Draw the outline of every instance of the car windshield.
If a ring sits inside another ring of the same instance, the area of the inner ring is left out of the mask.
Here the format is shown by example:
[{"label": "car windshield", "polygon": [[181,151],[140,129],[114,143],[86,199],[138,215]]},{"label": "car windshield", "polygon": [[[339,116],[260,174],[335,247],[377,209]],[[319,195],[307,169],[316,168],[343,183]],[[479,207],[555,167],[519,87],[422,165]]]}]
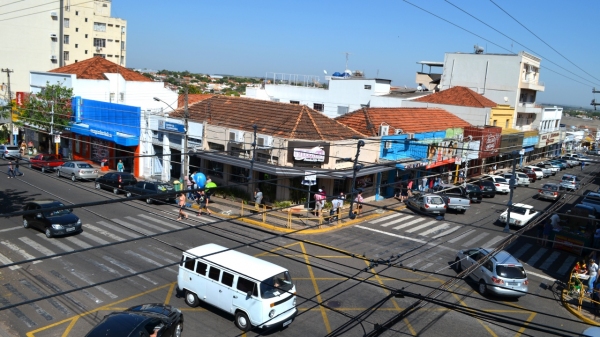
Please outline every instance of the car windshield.
[{"label": "car windshield", "polygon": [[93,168],[90,164],[86,163],[79,163],[75,165],[79,168]]},{"label": "car windshield", "polygon": [[480,190],[477,186],[469,184],[467,184],[466,187],[467,191],[476,191]]},{"label": "car windshield", "polygon": [[519,279],[524,279],[527,277],[524,269],[522,266],[506,265],[497,265],[496,268],[496,272],[499,276],[504,278]]},{"label": "car windshield", "polygon": [[444,204],[444,202],[442,198],[436,197],[427,197],[426,199],[426,203],[430,205],[440,205]]},{"label": "car windshield", "polygon": [[266,279],[260,283],[260,293],[262,298],[266,299],[275,297],[290,291],[293,287],[292,279],[288,271],[286,271]]},{"label": "car windshield", "polygon": [[42,159],[48,161],[58,160],[57,159],[55,156],[51,155],[49,156],[43,156]]},{"label": "car windshield", "polygon": [[558,186],[554,185],[546,184],[547,185],[543,185],[542,189],[547,190],[554,191],[558,191]]},{"label": "car windshield", "polygon": [[[47,217],[61,216],[64,215],[69,214],[72,212],[68,209],[61,209],[63,210],[43,211],[44,216]],[[50,204],[45,204],[41,205],[42,209],[60,207],[64,207],[65,205],[61,203],[54,203]]]},{"label": "car windshield", "polygon": [[519,207],[514,207],[511,209],[511,213],[516,213],[520,214],[525,215],[528,209],[527,208]]},{"label": "car windshield", "polygon": [[503,178],[495,178],[495,182],[498,183],[507,183],[507,180]]}]

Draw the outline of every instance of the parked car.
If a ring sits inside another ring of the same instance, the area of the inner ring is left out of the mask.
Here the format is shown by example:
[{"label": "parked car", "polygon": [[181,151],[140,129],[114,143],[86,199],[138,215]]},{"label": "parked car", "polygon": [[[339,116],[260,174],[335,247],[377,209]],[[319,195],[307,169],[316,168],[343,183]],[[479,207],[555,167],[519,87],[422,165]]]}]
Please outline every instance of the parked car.
[{"label": "parked car", "polygon": [[577,190],[579,189],[581,185],[581,181],[577,176],[569,174],[565,174],[562,178],[560,184],[562,186],[566,189],[569,190]]},{"label": "parked car", "polygon": [[509,186],[509,182],[503,177],[494,175],[486,175],[481,178],[481,180],[493,182],[496,189],[496,192],[508,194],[510,190]]},{"label": "parked car", "polygon": [[112,313],[107,315],[91,330],[84,336],[89,337],[96,337],[117,336],[128,337],[151,336],[176,337],[181,337],[183,329],[184,318],[183,313],[179,309],[169,305],[155,303],[153,304],[144,304],[132,307],[126,310]]},{"label": "parked car", "polygon": [[529,168],[524,168],[519,171],[525,174],[529,177],[530,182],[534,182],[538,179],[537,177],[537,173],[533,170]]},{"label": "parked car", "polygon": [[496,187],[493,181],[481,180],[476,182],[477,186],[479,186],[480,189],[482,194],[482,197],[491,197],[491,198],[495,197],[496,193]]},{"label": "parked car", "polygon": [[136,184],[130,185],[124,187],[125,191],[127,197],[143,195],[166,194],[163,196],[159,196],[149,197],[145,199],[146,203],[150,205],[153,201],[158,200],[174,201],[176,197],[174,193],[174,189],[172,185],[166,183],[145,181],[138,181]]},{"label": "parked car", "polygon": [[551,160],[554,162],[559,162],[565,165],[567,169],[568,168],[571,168],[575,166],[573,163],[573,161],[569,159],[564,159],[561,157],[555,157],[555,158]]},{"label": "parked car", "polygon": [[537,170],[541,170],[542,174],[542,177],[545,178],[550,177],[548,176],[552,175],[552,171],[549,168],[537,166],[532,165],[528,167],[530,167],[537,171]]},{"label": "parked car", "polygon": [[[511,209],[510,220],[509,224],[512,225],[522,227],[528,223],[534,218],[538,216],[540,212],[536,210],[530,205],[519,203],[517,203],[512,205]],[[498,220],[502,223],[507,223],[508,210],[507,208],[500,216]]]},{"label": "parked car", "polygon": [[530,169],[534,171],[536,175],[536,179],[541,179],[550,175],[550,173],[548,170],[546,175],[543,170],[540,168],[536,166],[527,166],[524,168]]},{"label": "parked car", "polygon": [[50,154],[39,154],[29,160],[29,168],[39,168],[42,173],[49,171],[56,170],[56,168],[62,166],[65,162],[54,155]]},{"label": "parked car", "polygon": [[593,207],[597,213],[600,213],[600,193],[595,192],[591,192],[586,195],[585,196],[581,202],[582,205]]},{"label": "parked car", "polygon": [[19,156],[20,154],[19,148],[18,146],[4,145],[0,145],[0,151],[2,158],[2,159],[6,160],[8,158],[14,158]]},{"label": "parked car", "polygon": [[408,207],[416,211],[421,212],[427,214],[442,215],[446,214],[447,206],[445,202],[439,195],[433,194],[422,194],[417,193],[413,197],[409,197],[406,203]]},{"label": "parked car", "polygon": [[74,182],[80,179],[94,179],[98,178],[98,170],[88,163],[83,161],[68,161],[61,166],[56,168],[56,172],[58,177],[64,176],[69,177]]},{"label": "parked car", "polygon": [[105,189],[112,190],[114,194],[117,194],[127,186],[136,184],[138,182],[135,178],[131,173],[119,172],[111,172],[99,177],[95,180],[95,189]]},{"label": "parked car", "polygon": [[553,183],[547,183],[542,186],[540,190],[538,190],[538,199],[544,199],[556,201],[563,197],[563,194],[567,191],[564,187],[559,184]]},{"label": "parked car", "polygon": [[536,165],[536,166],[542,168],[542,170],[545,170],[546,169],[550,171],[549,174],[554,176],[558,172],[562,169],[559,166],[552,164],[549,162],[541,162],[537,164]]},{"label": "parked car", "polygon": [[566,155],[565,156],[561,156],[560,159],[567,160],[567,161],[572,167],[580,165],[580,164],[579,160],[575,157],[570,156]]},{"label": "parked car", "polygon": [[449,186],[449,188],[441,190],[439,194],[443,199],[447,206],[447,208],[461,212],[466,212],[466,210],[470,208],[471,199],[466,191],[463,187],[457,186]]},{"label": "parked car", "polygon": [[[478,290],[480,294],[484,295],[489,292],[499,296],[516,297],[520,297],[526,295],[528,291],[528,278],[526,272],[522,263],[506,251],[499,251],[482,264],[480,268],[476,268],[468,275],[478,283]],[[458,272],[464,268],[466,269],[477,263],[477,261],[492,253],[492,250],[481,248],[459,250],[455,260],[455,265]]]},{"label": "parked car", "polygon": [[591,165],[591,163],[592,159],[590,157],[583,155],[579,155],[578,159],[579,161],[584,163],[584,165]]},{"label": "parked car", "polygon": [[[515,180],[515,184],[518,186],[528,186],[530,185],[530,181],[529,177],[525,174],[520,172],[515,172],[515,176],[516,176]],[[504,177],[509,183],[512,177],[512,173],[505,173],[500,176]]]},{"label": "parked car", "polygon": [[549,161],[550,164],[558,166],[560,170],[564,170],[571,167],[572,166],[568,165],[566,161],[563,162],[563,161],[553,159]]},{"label": "parked car", "polygon": [[481,203],[482,201],[482,192],[480,187],[476,185],[472,184],[466,184],[465,188],[463,189],[466,189],[466,192],[471,201],[474,202]]},{"label": "parked car", "polygon": [[54,210],[47,210],[51,208],[64,207],[65,205],[59,201],[53,200],[36,200],[25,204],[22,211],[38,211],[35,213],[23,215],[23,227],[36,229],[44,232],[47,238],[62,235],[81,232],[83,227],[81,221],[70,209]]}]

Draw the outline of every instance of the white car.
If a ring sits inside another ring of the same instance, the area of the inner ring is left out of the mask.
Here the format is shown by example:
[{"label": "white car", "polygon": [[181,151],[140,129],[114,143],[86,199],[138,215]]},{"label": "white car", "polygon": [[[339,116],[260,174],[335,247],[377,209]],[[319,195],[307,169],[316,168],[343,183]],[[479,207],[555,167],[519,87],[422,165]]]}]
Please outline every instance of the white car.
[{"label": "white car", "polygon": [[[514,174],[516,175],[515,184],[518,186],[528,186],[530,185],[530,181],[528,176],[525,173],[517,172]],[[512,173],[505,173],[501,175],[510,183],[510,179],[512,178]]]},{"label": "white car", "polygon": [[509,184],[508,180],[501,176],[495,175],[486,175],[481,178],[481,180],[486,181],[492,181],[494,184],[497,193],[504,193],[506,194],[510,192]]},{"label": "white car", "polygon": [[544,173],[542,169],[536,166],[526,166],[526,168],[533,170],[535,172],[536,176],[537,179],[541,179],[545,177]]},{"label": "white car", "polygon": [[[533,209],[533,206],[525,204],[518,203],[512,205],[510,217],[510,225],[522,227],[528,223],[534,218],[540,214],[540,212]],[[508,208],[500,216],[498,220],[503,223],[507,223]]]}]

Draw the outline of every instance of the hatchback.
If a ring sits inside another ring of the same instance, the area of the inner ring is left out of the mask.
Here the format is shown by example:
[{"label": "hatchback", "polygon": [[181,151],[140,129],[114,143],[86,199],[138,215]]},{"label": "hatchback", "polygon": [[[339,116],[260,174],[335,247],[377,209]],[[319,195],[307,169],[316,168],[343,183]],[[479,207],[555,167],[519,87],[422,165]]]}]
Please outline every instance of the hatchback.
[{"label": "hatchback", "polygon": [[0,145],[0,151],[2,158],[2,159],[13,158],[18,157],[20,154],[20,150],[18,146],[4,145]]},{"label": "hatchback", "polygon": [[491,197],[491,198],[495,197],[496,193],[496,187],[493,181],[481,180],[475,183],[480,187],[482,197]]},{"label": "hatchback", "polygon": [[530,182],[534,182],[537,180],[537,176],[536,172],[531,169],[527,168],[524,168],[519,171],[525,174],[529,177]]},{"label": "hatchback", "polygon": [[549,176],[550,172],[549,171],[546,175],[541,168],[534,166],[526,166],[526,168],[531,170],[535,172],[536,176],[536,179],[541,179],[545,177]]},{"label": "hatchback", "polygon": [[504,177],[493,175],[482,176],[481,180],[493,182],[496,189],[496,192],[508,194],[510,192],[509,183]]},{"label": "hatchback", "polygon": [[569,174],[565,174],[562,178],[560,184],[562,186],[568,190],[576,190],[580,188],[581,181],[577,176]]},{"label": "hatchback", "polygon": [[434,194],[416,194],[415,196],[408,198],[407,203],[407,207],[412,208],[412,209],[427,214],[442,215],[446,214],[447,206],[443,199],[439,196]]},{"label": "hatchback", "polygon": [[111,172],[113,173],[108,173],[103,176],[99,177],[95,180],[95,189],[105,189],[112,190],[114,194],[117,194],[127,186],[136,184],[138,182],[135,178],[131,173],[119,172]]},{"label": "hatchback", "polygon": [[70,178],[74,182],[80,179],[94,179],[98,178],[98,170],[88,163],[83,161],[70,161],[65,163],[61,166],[56,169],[57,177],[65,176]]},{"label": "hatchback", "polygon": [[[528,278],[522,263],[506,251],[499,251],[492,256],[478,268],[473,269],[473,271],[468,275],[478,283],[478,290],[480,294],[484,295],[488,293],[492,293],[496,295],[510,297],[520,297],[526,295],[528,290]],[[478,263],[477,261],[491,254],[492,249],[476,248],[458,251],[455,261],[455,268],[460,271]]]},{"label": "hatchback", "polygon": [[151,204],[153,201],[158,200],[174,201],[176,197],[174,193],[174,189],[171,185],[164,183],[158,182],[140,181],[133,185],[125,186],[126,196],[129,197],[140,195],[149,195],[164,194],[164,196],[159,196],[147,197],[145,200],[147,204]]},{"label": "hatchback", "polygon": [[551,183],[547,183],[542,186],[540,190],[538,190],[538,199],[544,199],[551,200],[555,201],[560,199],[566,191],[564,187],[559,184]]},{"label": "hatchback", "polygon": [[[515,182],[517,186],[529,186],[530,182],[529,178],[526,174],[518,172],[516,172],[515,175],[516,177]],[[500,175],[506,179],[506,180],[510,182],[510,180],[512,177],[512,173],[503,173],[505,174]]]},{"label": "hatchback", "polygon": [[54,210],[49,210],[52,208],[64,207],[64,204],[55,200],[35,200],[37,201],[28,202],[23,209],[25,211],[36,211],[36,213],[23,215],[23,227],[36,229],[45,233],[46,237],[50,238],[56,236],[80,232],[82,231],[82,226],[81,221],[70,209]]},{"label": "hatchback", "polygon": [[466,188],[467,194],[473,203],[474,202],[481,203],[482,199],[482,193],[483,195],[481,188],[473,184],[466,184]]},{"label": "hatchback", "polygon": [[558,160],[551,160],[548,162],[559,167],[561,171],[571,167],[566,161]]}]

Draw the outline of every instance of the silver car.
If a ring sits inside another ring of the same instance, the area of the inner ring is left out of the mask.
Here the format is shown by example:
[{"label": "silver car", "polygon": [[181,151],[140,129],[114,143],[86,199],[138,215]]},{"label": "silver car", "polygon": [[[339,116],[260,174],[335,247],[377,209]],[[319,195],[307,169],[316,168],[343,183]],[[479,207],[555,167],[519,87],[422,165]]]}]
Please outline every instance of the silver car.
[{"label": "silver car", "polygon": [[442,215],[446,214],[447,206],[445,202],[439,195],[433,194],[417,194],[407,200],[407,207],[412,208],[412,209],[423,213],[437,215]]},{"label": "silver car", "polygon": [[[528,288],[528,278],[522,263],[506,251],[499,251],[480,266],[475,269],[468,275],[478,283],[478,290],[480,294],[484,295],[489,292],[499,296],[516,297],[520,297],[526,295]],[[476,248],[458,251],[455,261],[455,269],[460,272],[463,268],[466,269],[478,263],[476,262],[491,253],[492,249]]]},{"label": "silver car", "polygon": [[98,170],[88,163],[83,161],[68,161],[61,166],[56,169],[57,176],[59,177],[63,176],[70,177],[71,180],[75,182],[79,179],[84,179],[95,180],[98,176]]},{"label": "silver car", "polygon": [[561,186],[560,184],[552,183],[547,183],[542,186],[542,187],[538,192],[538,199],[544,199],[556,201],[563,197],[563,195],[566,191],[565,187]]},{"label": "silver car", "polygon": [[[528,186],[530,185],[530,181],[528,176],[524,173],[518,172],[515,173],[516,177],[515,182],[517,186]],[[503,173],[505,174],[500,175],[506,179],[506,180],[510,182],[510,180],[512,177],[512,173]]]},{"label": "silver car", "polygon": [[3,159],[11,158],[15,158],[19,156],[20,154],[20,150],[18,146],[4,145],[0,145],[0,150],[2,158]]}]

